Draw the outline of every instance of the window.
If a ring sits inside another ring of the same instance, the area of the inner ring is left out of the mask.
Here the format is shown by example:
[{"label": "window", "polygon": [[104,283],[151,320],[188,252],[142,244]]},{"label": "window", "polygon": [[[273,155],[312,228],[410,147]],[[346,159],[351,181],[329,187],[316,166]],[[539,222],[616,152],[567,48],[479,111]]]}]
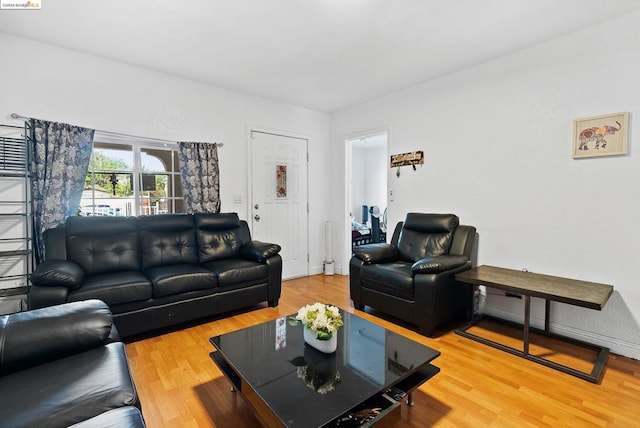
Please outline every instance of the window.
[{"label": "window", "polygon": [[180,173],[176,148],[167,144],[147,145],[124,142],[105,142],[96,137],[85,185],[78,213],[83,216],[126,216],[177,213],[184,212],[184,206]]}]

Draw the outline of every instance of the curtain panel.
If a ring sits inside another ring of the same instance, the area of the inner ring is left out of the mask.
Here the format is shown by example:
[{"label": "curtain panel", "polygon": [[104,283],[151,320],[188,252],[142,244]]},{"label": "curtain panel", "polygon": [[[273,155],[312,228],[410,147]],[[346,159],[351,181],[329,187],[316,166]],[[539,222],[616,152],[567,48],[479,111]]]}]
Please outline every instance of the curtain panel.
[{"label": "curtain panel", "polygon": [[30,168],[31,178],[34,245],[36,264],[44,260],[44,246],[42,235],[45,230],[56,227],[64,223],[68,216],[77,215],[91,155],[94,135],[94,130],[75,126],[67,124],[31,119],[31,129],[30,142],[33,156]]},{"label": "curtain panel", "polygon": [[193,213],[203,212],[212,213],[219,213],[221,208],[220,198],[219,171],[217,145],[213,143],[178,142],[178,151],[186,213]]}]

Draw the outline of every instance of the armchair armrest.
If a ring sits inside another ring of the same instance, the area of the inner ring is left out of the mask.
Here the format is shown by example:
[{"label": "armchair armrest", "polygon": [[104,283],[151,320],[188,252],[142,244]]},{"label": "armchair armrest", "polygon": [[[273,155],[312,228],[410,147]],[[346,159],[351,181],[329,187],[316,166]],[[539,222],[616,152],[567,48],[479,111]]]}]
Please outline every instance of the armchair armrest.
[{"label": "armchair armrest", "polygon": [[366,264],[381,263],[397,260],[400,254],[398,250],[395,246],[385,243],[377,243],[375,244],[369,244],[352,248],[352,251],[355,257],[361,260]]},{"label": "armchair armrest", "polygon": [[65,287],[72,290],[80,287],[84,278],[84,272],[80,266],[73,262],[65,260],[48,260],[38,265],[31,276],[31,283],[36,286],[61,287]]},{"label": "armchair armrest", "polygon": [[250,241],[242,246],[240,250],[240,256],[245,259],[260,262],[264,262],[268,258],[277,255],[281,250],[281,246],[276,244],[260,242],[261,241]]},{"label": "armchair armrest", "polygon": [[432,273],[440,273],[465,265],[469,260],[469,258],[465,256],[447,255],[441,255],[443,256],[427,257],[421,259],[414,263],[411,268],[413,273],[419,274]]},{"label": "armchair armrest", "polygon": [[112,315],[107,305],[99,300],[87,300],[23,312],[0,317],[0,375],[4,375],[82,352],[102,345],[111,341],[110,335],[112,331]]}]

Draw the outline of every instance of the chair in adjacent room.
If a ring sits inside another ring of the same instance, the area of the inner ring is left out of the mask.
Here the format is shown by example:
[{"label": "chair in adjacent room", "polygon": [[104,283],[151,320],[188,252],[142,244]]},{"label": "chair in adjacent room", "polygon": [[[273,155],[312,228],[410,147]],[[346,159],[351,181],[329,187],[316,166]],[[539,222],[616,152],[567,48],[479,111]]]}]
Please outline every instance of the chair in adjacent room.
[{"label": "chair in adjacent room", "polygon": [[458,317],[468,316],[472,309],[473,287],[455,281],[455,274],[472,268],[471,254],[476,235],[476,227],[459,224],[459,218],[453,214],[436,214],[408,213],[404,222],[397,223],[390,243],[375,243],[352,248],[353,254],[350,263],[350,295],[356,309],[364,310],[365,305],[415,325],[421,334],[429,336],[437,326]]}]

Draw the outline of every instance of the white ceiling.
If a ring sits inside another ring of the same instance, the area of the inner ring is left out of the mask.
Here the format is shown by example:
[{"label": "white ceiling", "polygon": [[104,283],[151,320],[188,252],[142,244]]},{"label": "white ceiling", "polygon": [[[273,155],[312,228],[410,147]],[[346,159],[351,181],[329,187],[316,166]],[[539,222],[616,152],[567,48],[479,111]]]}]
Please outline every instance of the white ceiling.
[{"label": "white ceiling", "polygon": [[196,0],[185,1],[172,0],[41,0],[42,10],[0,10],[0,31],[87,53],[180,76],[204,83],[326,112],[333,112],[584,28],[638,10],[640,0]]}]

